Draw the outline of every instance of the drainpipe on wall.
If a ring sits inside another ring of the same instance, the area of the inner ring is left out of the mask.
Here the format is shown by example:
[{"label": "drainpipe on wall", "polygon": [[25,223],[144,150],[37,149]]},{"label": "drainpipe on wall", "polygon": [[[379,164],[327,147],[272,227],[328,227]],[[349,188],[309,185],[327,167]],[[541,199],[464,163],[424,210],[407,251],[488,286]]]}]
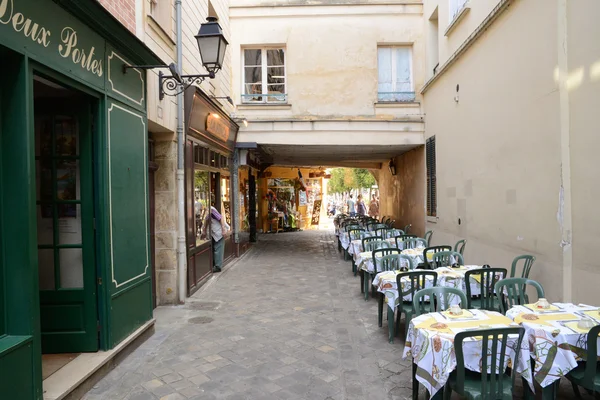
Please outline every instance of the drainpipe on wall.
[{"label": "drainpipe on wall", "polygon": [[232,195],[230,197],[232,214],[233,237],[234,242],[236,246],[236,256],[239,256],[239,244],[240,220],[239,209],[240,211],[239,190],[239,149],[234,148],[233,157],[233,162],[231,176],[232,180],[231,187],[234,189],[231,191]]},{"label": "drainpipe on wall", "polygon": [[[184,101],[183,94],[181,91],[177,96],[177,188],[178,208],[177,219],[178,223],[177,244],[178,293],[179,303],[185,303],[186,297],[186,261],[187,263],[185,240],[185,202],[184,179],[184,123],[183,119],[184,111]],[[176,41],[177,63],[180,75],[182,73],[182,15],[181,10],[182,4],[182,0],[175,0],[176,16]]]}]

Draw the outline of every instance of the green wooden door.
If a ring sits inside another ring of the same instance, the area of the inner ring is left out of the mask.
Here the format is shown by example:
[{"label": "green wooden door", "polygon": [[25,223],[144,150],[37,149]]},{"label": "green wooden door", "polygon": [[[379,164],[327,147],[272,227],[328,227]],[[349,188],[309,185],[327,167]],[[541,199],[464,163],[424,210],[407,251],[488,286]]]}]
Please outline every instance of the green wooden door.
[{"label": "green wooden door", "polygon": [[50,99],[42,98],[35,101],[35,115],[38,253],[42,353],[85,352],[98,351],[98,332],[94,235],[91,105],[88,99],[82,96],[62,100],[55,98]]}]

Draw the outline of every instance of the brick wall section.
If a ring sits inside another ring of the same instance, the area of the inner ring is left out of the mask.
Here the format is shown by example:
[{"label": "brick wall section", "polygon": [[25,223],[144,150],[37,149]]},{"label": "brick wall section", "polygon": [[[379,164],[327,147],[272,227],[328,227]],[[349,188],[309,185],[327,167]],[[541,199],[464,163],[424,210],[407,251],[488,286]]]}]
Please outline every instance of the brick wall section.
[{"label": "brick wall section", "polygon": [[133,33],[136,34],[136,21],[135,8],[136,0],[99,0],[99,2],[129,30]]}]

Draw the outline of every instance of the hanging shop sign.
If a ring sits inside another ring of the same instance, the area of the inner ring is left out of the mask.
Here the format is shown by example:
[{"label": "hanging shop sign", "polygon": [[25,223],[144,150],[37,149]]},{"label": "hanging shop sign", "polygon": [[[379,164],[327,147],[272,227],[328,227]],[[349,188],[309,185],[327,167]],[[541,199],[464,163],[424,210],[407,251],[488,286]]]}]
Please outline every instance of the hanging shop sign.
[{"label": "hanging shop sign", "polygon": [[207,95],[199,88],[192,86],[184,92],[185,123],[187,130],[187,134],[201,141],[209,146],[225,152],[228,156],[233,152],[239,126],[221,110],[217,108],[208,95]]},{"label": "hanging shop sign", "polygon": [[223,121],[219,115],[215,114],[209,114],[206,121],[206,130],[216,136],[222,141],[226,142],[229,136],[229,126],[225,123]]},{"label": "hanging shop sign", "polygon": [[28,0],[0,0],[0,42],[20,52],[26,52],[34,55],[41,61],[55,66],[99,87],[104,87],[105,71],[105,40],[54,2],[50,1]]}]

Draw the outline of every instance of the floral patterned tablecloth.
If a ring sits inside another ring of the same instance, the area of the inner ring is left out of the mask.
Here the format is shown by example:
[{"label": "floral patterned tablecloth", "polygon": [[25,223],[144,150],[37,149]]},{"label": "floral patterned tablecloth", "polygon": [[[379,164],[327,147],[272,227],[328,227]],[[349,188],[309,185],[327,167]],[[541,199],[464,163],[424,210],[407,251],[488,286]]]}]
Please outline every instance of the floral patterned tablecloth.
[{"label": "floral patterned tablecloth", "polygon": [[[468,310],[473,318],[453,319],[445,313],[435,313],[425,314],[412,319],[410,323],[404,350],[403,357],[405,359],[410,357],[417,366],[416,379],[427,388],[432,398],[445,385],[451,372],[456,368],[456,360],[454,346],[454,338],[457,333],[467,330],[476,329],[482,324],[488,325],[492,328],[507,327],[516,325],[512,320],[496,312],[476,310]],[[468,339],[463,342],[463,353],[465,357],[465,367],[470,370],[481,373],[482,344],[481,339]],[[519,362],[516,369],[529,383],[533,387],[529,360],[530,358],[529,347],[524,339],[520,349]],[[512,340],[510,335],[507,345],[508,366],[512,368],[517,352],[516,345],[517,339],[516,334]],[[491,342],[488,346],[490,352],[492,347]],[[491,373],[491,365],[487,371]]]},{"label": "floral patterned tablecloth", "polygon": [[[356,255],[364,251],[362,244],[362,239],[351,240],[347,249],[349,253],[350,254],[354,256],[355,261],[356,263]],[[389,238],[384,240],[394,248],[397,248],[395,238]],[[402,243],[399,243],[399,244],[401,250],[403,246]],[[370,233],[366,233],[367,237],[371,235]]]},{"label": "floral patterned tablecloth", "polygon": [[[559,379],[577,366],[577,362],[584,358],[587,345],[587,330],[582,330],[577,327],[577,322],[583,318],[591,318],[596,324],[600,324],[600,314],[597,307],[582,305],[574,305],[570,303],[554,303],[551,311],[539,311],[534,305],[516,306],[507,311],[506,316],[523,326],[526,330],[524,342],[527,342],[534,362],[534,377],[541,387],[547,387]],[[597,343],[600,349],[600,337]]]},{"label": "floral patterned tablecloth", "polygon": [[[359,270],[362,269],[369,272],[374,272],[375,270],[372,257],[372,252],[361,252],[355,255],[355,263]],[[417,248],[411,249],[402,250],[401,253],[407,255],[412,258],[415,266],[423,262],[423,254],[424,248]],[[408,262],[405,260],[401,260],[402,267],[408,268]]]},{"label": "floral patterned tablecloth", "polygon": [[[401,271],[388,271],[377,274],[373,280],[372,284],[376,287],[378,292],[383,293],[389,307],[395,309],[399,303],[399,296],[396,277]],[[469,265],[458,268],[452,268],[442,267],[435,270],[438,273],[437,286],[452,287],[460,289],[466,293],[466,286],[465,273],[470,270],[479,269],[483,266]],[[410,280],[404,277],[401,281],[402,286],[401,289],[404,294],[402,301],[412,301],[412,296],[410,293]],[[472,276],[469,283],[472,295],[477,296],[481,294],[479,282]],[[454,295],[450,297],[450,305],[459,304],[459,297]],[[428,276],[429,285],[425,284],[427,288],[432,286],[432,281]]]}]

